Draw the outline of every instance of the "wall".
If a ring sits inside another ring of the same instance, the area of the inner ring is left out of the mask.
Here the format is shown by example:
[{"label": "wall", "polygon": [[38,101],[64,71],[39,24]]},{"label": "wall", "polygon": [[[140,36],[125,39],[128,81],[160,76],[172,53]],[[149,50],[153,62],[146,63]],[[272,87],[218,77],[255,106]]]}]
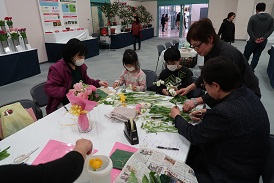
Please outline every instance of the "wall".
[{"label": "wall", "polygon": [[[13,17],[14,28],[21,28],[25,27],[27,30],[27,34],[28,40],[31,46],[38,49],[39,62],[44,62],[48,60],[47,57],[45,46],[43,30],[41,22],[38,4],[38,0],[17,1],[19,0],[4,0],[6,7],[7,15]],[[92,23],[88,23],[87,19],[91,19],[90,0],[82,0],[77,2],[77,7],[79,15],[79,23],[80,27],[86,28],[92,31]],[[0,0],[1,11],[2,13],[2,8],[3,0]]]},{"label": "wall", "polygon": [[200,19],[200,9],[205,7],[209,7],[208,6],[207,4],[194,4],[192,5],[191,14],[191,22],[196,21]]},{"label": "wall", "polygon": [[7,16],[6,5],[4,0],[0,0],[0,19],[3,20],[5,16],[6,17]]},{"label": "wall", "polygon": [[151,13],[153,17],[154,21],[152,21],[152,25],[154,28],[154,36],[157,36],[157,27],[156,29],[157,25],[157,1],[151,1],[147,2],[141,2],[141,3],[145,8],[146,6],[147,11]]},{"label": "wall", "polygon": [[37,0],[20,1],[16,0],[5,0],[7,11],[9,16],[13,17],[14,28],[21,28],[25,27],[27,31],[26,33],[27,33],[28,40],[31,46],[38,49],[38,52],[39,62],[42,62],[47,61],[47,57],[45,48],[43,31],[41,23],[40,15]]}]

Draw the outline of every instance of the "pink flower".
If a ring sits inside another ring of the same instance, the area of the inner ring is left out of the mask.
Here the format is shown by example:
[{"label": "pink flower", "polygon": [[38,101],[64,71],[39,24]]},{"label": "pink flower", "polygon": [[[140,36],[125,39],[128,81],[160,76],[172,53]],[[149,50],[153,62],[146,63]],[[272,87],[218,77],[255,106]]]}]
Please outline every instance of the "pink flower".
[{"label": "pink flower", "polygon": [[95,86],[91,85],[90,85],[88,87],[90,91],[91,89],[94,93],[97,89]]},{"label": "pink flower", "polygon": [[79,97],[83,99],[88,99],[88,95],[85,94],[87,93],[79,93],[78,92],[77,97]]},{"label": "pink flower", "polygon": [[81,82],[74,84],[73,88],[77,91],[81,91],[83,87],[83,86],[82,82]]},{"label": "pink flower", "polygon": [[92,94],[92,89],[89,87],[87,87],[84,93],[89,96],[90,95]]}]

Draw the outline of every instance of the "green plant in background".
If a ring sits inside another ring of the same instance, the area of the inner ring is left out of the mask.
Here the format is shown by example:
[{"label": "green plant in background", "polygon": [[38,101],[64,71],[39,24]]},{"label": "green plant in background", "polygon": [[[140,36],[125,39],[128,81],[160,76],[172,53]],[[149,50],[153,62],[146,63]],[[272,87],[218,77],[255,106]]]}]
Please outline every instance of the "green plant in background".
[{"label": "green plant in background", "polygon": [[112,3],[105,3],[101,6],[99,8],[108,20],[108,25],[112,24],[111,23],[111,19],[115,17],[116,16],[120,5],[119,6],[119,2],[116,2],[116,1]]},{"label": "green plant in background", "polygon": [[133,17],[133,10],[132,12],[133,7],[129,5],[128,5],[125,3],[120,3],[119,5],[118,16],[122,21],[122,25],[125,25],[128,29],[128,24],[132,23]]},{"label": "green plant in background", "polygon": [[4,20],[0,20],[0,26],[5,26],[5,21]]}]

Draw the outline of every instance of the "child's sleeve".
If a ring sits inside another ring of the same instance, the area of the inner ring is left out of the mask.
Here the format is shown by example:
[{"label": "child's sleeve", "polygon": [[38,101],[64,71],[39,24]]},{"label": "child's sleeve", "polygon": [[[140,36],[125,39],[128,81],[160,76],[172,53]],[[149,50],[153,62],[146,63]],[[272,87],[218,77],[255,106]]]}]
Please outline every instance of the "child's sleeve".
[{"label": "child's sleeve", "polygon": [[146,89],[146,77],[145,73],[142,72],[142,75],[141,73],[138,79],[138,82],[139,86],[136,86],[138,92],[139,91],[145,91]]},{"label": "child's sleeve", "polygon": [[114,81],[119,83],[119,86],[122,86],[125,82],[125,73],[126,75],[125,71],[125,69],[120,76],[119,80],[116,80]]}]

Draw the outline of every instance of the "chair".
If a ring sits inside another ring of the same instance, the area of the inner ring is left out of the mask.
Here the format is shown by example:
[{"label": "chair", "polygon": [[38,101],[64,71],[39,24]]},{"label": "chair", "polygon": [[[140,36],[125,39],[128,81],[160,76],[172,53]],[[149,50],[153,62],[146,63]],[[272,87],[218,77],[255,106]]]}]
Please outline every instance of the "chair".
[{"label": "chair", "polygon": [[43,114],[40,108],[32,101],[28,99],[21,99],[23,100],[14,101],[0,106],[0,108],[4,106],[18,102],[20,102],[23,107],[26,108],[32,108],[35,115],[37,119],[39,119],[43,118]]},{"label": "chair", "polygon": [[98,44],[100,49],[103,47],[101,46],[105,46],[104,45],[108,47],[108,52],[110,49],[111,43],[110,36],[105,36],[104,34],[103,39],[105,40],[101,40],[100,37],[101,36],[97,33],[92,33],[92,37],[94,37],[98,38]]},{"label": "chair", "polygon": [[166,42],[165,45],[166,49],[171,48],[172,44],[170,42]]},{"label": "chair", "polygon": [[264,183],[270,183],[274,182],[274,135],[271,134],[269,138],[269,148],[268,153],[267,153],[265,162],[263,170],[262,177]]},{"label": "chair", "polygon": [[48,97],[45,92],[44,87],[46,82],[42,82],[42,83],[36,85],[30,89],[30,93],[33,99],[33,100],[38,107],[43,107],[47,105],[48,103]]},{"label": "chair", "polygon": [[159,58],[163,50],[164,51],[165,50],[165,46],[163,45],[157,45],[158,55],[158,60],[157,61],[155,73],[156,73],[159,61]]},{"label": "chair", "polygon": [[172,40],[172,44],[174,45],[180,42],[177,41],[179,40]]},{"label": "chair", "polygon": [[156,91],[156,86],[152,83],[156,81],[157,77],[156,73],[154,71],[150,70],[148,70],[142,69],[142,70],[146,75],[146,82],[147,90],[150,91]]}]

